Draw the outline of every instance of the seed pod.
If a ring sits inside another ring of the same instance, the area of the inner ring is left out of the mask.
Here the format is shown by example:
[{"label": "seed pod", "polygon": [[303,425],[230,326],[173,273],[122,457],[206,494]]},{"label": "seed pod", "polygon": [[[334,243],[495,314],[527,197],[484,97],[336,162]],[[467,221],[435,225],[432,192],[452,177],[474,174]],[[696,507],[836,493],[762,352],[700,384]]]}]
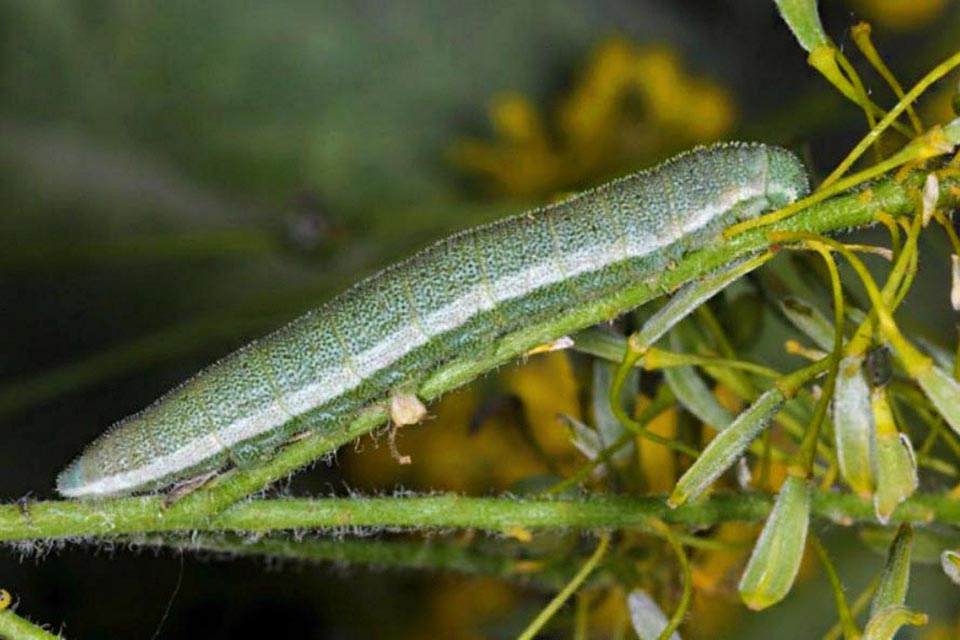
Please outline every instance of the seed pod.
[{"label": "seed pod", "polygon": [[754,548],[739,585],[739,593],[742,600],[751,610],[762,610],[782,600],[790,590],[798,572],[803,555],[810,514],[811,488],[808,479],[790,475],[786,479]]},{"label": "seed pod", "polygon": [[779,388],[773,387],[761,395],[750,407],[740,414],[728,428],[720,432],[709,444],[694,463],[678,481],[667,502],[668,506],[674,508],[697,496],[710,486],[714,480],[733,465],[759,433],[768,426],[787,400]]},{"label": "seed pod", "polygon": [[912,530],[909,524],[904,523],[899,528],[896,536],[890,546],[880,583],[873,598],[871,606],[871,616],[876,615],[885,608],[904,604],[909,584],[912,543]]},{"label": "seed pod", "polygon": [[956,433],[960,435],[960,383],[938,366],[933,365],[918,375],[917,380],[925,394],[950,426]]},{"label": "seed pod", "polygon": [[900,502],[911,496],[918,486],[917,465],[911,442],[906,435],[899,433],[894,422],[885,391],[877,388],[871,395],[871,402],[877,433],[877,485],[874,501],[875,514],[880,522],[885,524]]},{"label": "seed pod", "polygon": [[873,414],[870,404],[870,393],[862,372],[862,362],[860,358],[849,357],[841,360],[833,400],[833,411],[834,431],[838,461],[841,474],[846,482],[862,499],[867,500],[873,495],[876,483],[876,438]]},{"label": "seed pod", "polygon": [[871,617],[864,631],[863,640],[893,640],[899,628],[907,624],[915,626],[925,625],[928,619],[925,613],[915,611],[903,606],[892,606],[884,609]]},{"label": "seed pod", "polygon": [[[627,603],[633,628],[640,640],[657,640],[670,621],[653,599],[645,591],[637,590],[630,593],[627,599]],[[669,636],[669,640],[681,640],[678,632],[674,632]]]},{"label": "seed pod", "polygon": [[941,555],[941,566],[946,574],[955,584],[960,585],[960,548],[953,550],[945,550]]}]

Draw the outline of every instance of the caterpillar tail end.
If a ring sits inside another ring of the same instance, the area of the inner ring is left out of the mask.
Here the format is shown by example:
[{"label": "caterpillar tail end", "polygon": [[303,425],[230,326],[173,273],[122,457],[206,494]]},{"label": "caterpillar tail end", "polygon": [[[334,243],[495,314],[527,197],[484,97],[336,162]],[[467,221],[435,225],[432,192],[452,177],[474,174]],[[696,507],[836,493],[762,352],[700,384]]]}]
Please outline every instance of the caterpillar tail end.
[{"label": "caterpillar tail end", "polygon": [[79,497],[85,494],[83,488],[86,484],[85,475],[79,462],[79,460],[75,460],[57,476],[56,489],[59,494],[65,497],[72,498]]}]

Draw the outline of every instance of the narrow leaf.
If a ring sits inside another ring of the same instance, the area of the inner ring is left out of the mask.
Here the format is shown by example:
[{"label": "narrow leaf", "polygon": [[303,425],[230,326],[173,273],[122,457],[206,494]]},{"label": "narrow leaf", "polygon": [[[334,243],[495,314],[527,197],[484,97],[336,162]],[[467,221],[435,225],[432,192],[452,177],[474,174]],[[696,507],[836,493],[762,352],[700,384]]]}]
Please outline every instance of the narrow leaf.
[{"label": "narrow leaf", "polygon": [[[721,406],[707,385],[693,367],[669,367],[664,370],[664,376],[667,383],[681,405],[698,419],[717,430],[724,430],[733,420],[733,416]],[[680,351],[683,347],[679,336],[673,331],[670,335],[671,348]]]},{"label": "narrow leaf", "polygon": [[808,53],[818,46],[825,45],[828,41],[823,29],[818,13],[816,0],[775,0],[782,18],[785,21],[799,43]]},{"label": "narrow leaf", "polygon": [[571,416],[564,414],[558,416],[561,421],[569,429],[571,443],[586,457],[590,460],[596,459],[604,447],[599,435],[595,430]]},{"label": "narrow leaf", "polygon": [[740,414],[728,428],[720,432],[710,443],[693,464],[679,480],[667,501],[668,506],[674,508],[697,496],[710,486],[722,473],[731,467],[746,450],[750,444],[771,422],[787,400],[778,388],[774,387],[762,394],[750,407]]},{"label": "narrow leaf", "polygon": [[917,381],[926,395],[956,434],[960,435],[960,383],[938,366],[934,365],[927,369],[917,377]]},{"label": "narrow leaf", "polygon": [[772,257],[772,253],[766,253],[752,259],[740,262],[726,270],[688,284],[683,287],[662,307],[644,323],[637,335],[638,343],[645,346],[651,346],[678,323],[704,303],[737,279],[763,264]]},{"label": "narrow leaf", "polygon": [[[635,590],[628,595],[627,603],[633,628],[640,640],[657,640],[668,624],[669,620],[657,604],[645,591]],[[677,632],[673,632],[669,637],[670,640],[682,640]]]},{"label": "narrow leaf", "polygon": [[794,326],[808,337],[821,349],[828,351],[834,347],[834,327],[832,321],[828,320],[817,308],[794,296],[790,296],[779,301],[779,308],[784,315]]}]

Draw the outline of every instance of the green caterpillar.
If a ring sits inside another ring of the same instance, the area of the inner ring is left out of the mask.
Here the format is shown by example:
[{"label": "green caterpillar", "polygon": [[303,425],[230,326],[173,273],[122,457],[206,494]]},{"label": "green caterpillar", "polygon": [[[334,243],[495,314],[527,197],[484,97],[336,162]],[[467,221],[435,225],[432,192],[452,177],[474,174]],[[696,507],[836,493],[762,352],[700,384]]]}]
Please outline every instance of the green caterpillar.
[{"label": "green caterpillar", "polygon": [[610,296],[638,281],[650,282],[687,252],[717,241],[719,232],[732,222],[787,204],[808,193],[808,180],[799,159],[783,149],[759,144],[731,143],[698,149],[678,156],[650,170],[620,179],[556,204],[453,235],[355,285],[331,301],[263,339],[250,344],[196,375],[139,413],[122,420],[88,447],[58,478],[57,491],[68,497],[107,496],[155,489],[225,466],[250,464],[304,431],[343,429],[365,409],[414,392],[430,373],[453,361],[484,353],[501,337],[537,321],[574,314],[585,305]]}]

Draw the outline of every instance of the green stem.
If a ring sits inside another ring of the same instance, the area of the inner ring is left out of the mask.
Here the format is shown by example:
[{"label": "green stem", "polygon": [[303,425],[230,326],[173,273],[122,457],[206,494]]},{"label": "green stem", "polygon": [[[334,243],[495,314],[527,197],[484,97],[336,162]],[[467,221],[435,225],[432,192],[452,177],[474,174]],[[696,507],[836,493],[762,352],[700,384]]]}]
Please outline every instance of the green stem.
[{"label": "green stem", "polygon": [[581,569],[571,580],[556,596],[535,618],[522,633],[518,636],[518,640],[533,640],[537,634],[575,592],[600,562],[605,554],[609,545],[610,537],[606,532],[601,537],[598,547]]},{"label": "green stem", "polygon": [[[651,519],[697,527],[732,521],[763,521],[772,506],[770,497],[757,494],[719,494],[671,510],[661,496],[631,497],[594,495],[560,499],[477,498],[450,494],[440,496],[294,499],[266,499],[242,502],[210,518],[199,510],[174,514],[163,508],[161,496],[118,499],[100,502],[76,501],[54,501],[0,506],[0,541],[132,535],[137,533],[175,531],[216,531],[265,532],[278,530],[356,527],[440,528],[472,528],[498,532],[517,527],[536,529],[576,528],[581,529],[648,528]],[[918,494],[901,504],[892,516],[891,522],[928,523],[935,520],[945,525],[960,525],[960,502],[945,495]],[[873,506],[861,501],[855,495],[815,492],[813,499],[812,515],[838,522],[875,522]]]},{"label": "green stem", "polygon": [[59,640],[63,637],[57,634],[53,634],[39,626],[19,616],[12,610],[0,610],[0,638],[8,638],[12,640]]},{"label": "green stem", "polygon": [[253,556],[302,562],[324,562],[354,566],[366,566],[378,569],[444,571],[469,575],[490,576],[536,586],[540,588],[558,590],[563,586],[576,566],[566,559],[547,563],[533,571],[521,558],[504,554],[502,545],[498,546],[499,555],[457,542],[452,543],[433,538],[422,540],[398,540],[335,538],[296,539],[278,536],[264,538],[253,541],[235,534],[175,536],[158,534],[132,537],[127,540],[132,546],[175,549],[181,552],[209,552],[231,556]]},{"label": "green stem", "polygon": [[840,578],[825,548],[815,535],[811,535],[810,540],[819,556],[823,567],[830,583],[836,604],[841,628],[845,639],[859,638],[860,634],[853,619]]}]

